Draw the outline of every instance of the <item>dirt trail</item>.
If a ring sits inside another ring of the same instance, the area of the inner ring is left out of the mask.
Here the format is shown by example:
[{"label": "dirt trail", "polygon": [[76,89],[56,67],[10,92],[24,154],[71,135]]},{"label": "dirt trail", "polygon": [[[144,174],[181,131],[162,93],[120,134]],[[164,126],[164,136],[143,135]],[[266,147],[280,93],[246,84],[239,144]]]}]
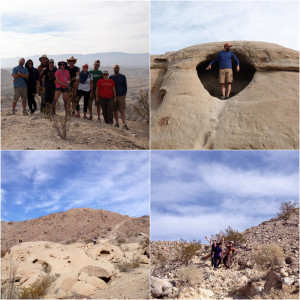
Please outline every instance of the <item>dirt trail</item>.
[{"label": "dirt trail", "polygon": [[9,110],[4,110],[1,114],[1,128],[2,136],[1,138],[2,150],[53,150],[57,149],[68,150],[116,150],[149,149],[149,127],[146,122],[127,121],[129,131],[123,129],[108,125],[103,122],[99,123],[95,115],[93,121],[81,119],[71,118],[71,122],[66,141],[62,140],[57,134],[52,126],[50,120],[41,113],[37,113],[33,115],[23,116],[21,110],[17,111],[16,115],[8,116]]},{"label": "dirt trail", "polygon": [[128,221],[126,220],[123,221],[115,226],[110,233],[106,238],[107,239],[116,239],[118,234],[117,230],[119,229],[121,225],[122,225],[126,222]]}]

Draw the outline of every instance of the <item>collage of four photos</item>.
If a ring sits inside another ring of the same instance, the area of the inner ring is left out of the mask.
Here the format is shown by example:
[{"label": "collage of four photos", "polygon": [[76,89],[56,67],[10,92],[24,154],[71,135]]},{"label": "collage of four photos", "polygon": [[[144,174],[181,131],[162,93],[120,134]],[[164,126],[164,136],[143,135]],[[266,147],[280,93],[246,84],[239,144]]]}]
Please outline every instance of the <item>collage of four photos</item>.
[{"label": "collage of four photos", "polygon": [[11,0],[2,4],[1,15],[1,299],[299,299],[299,29],[300,1],[204,1],[100,0],[47,2]]}]

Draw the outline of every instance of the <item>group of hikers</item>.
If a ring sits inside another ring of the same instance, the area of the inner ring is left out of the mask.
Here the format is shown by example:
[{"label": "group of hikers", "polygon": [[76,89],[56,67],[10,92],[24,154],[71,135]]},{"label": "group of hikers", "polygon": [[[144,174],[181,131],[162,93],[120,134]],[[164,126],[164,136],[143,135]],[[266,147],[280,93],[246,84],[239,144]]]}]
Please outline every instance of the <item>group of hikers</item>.
[{"label": "group of hikers", "polygon": [[226,249],[224,254],[223,251],[224,237],[223,239],[221,234],[218,239],[213,236],[209,240],[206,235],[205,237],[206,239],[209,243],[211,247],[211,251],[210,256],[211,260],[211,264],[214,270],[218,270],[217,269],[222,262],[225,266],[226,269],[229,269],[231,266],[231,260],[234,253],[238,253],[240,251],[238,251],[234,248],[234,244],[232,240],[227,244],[225,245]]},{"label": "group of hikers", "polygon": [[[115,126],[119,127],[119,121],[118,112],[120,112],[123,125],[123,129],[129,130],[125,117],[127,86],[126,76],[120,73],[120,66],[115,64],[113,68],[114,74],[110,76],[108,71],[103,71],[99,70],[100,64],[100,60],[95,60],[93,69],[89,70],[89,66],[86,63],[82,65],[82,70],[74,64],[78,61],[73,56],[65,61],[59,61],[56,67],[53,59],[48,59],[47,55],[43,54],[39,59],[40,63],[39,67],[34,69],[33,62],[30,58],[25,62],[25,58],[20,58],[18,66],[14,67],[12,72],[14,88],[14,95],[12,105],[11,115],[15,114],[17,103],[20,97],[22,100],[23,114],[28,115],[26,107],[26,99],[28,99],[28,106],[31,114],[34,114],[37,109],[37,104],[34,97],[38,93],[41,97],[41,103],[40,112],[48,114],[56,114],[55,109],[59,98],[62,93],[65,112],[75,117],[80,118],[80,100],[83,96],[84,101],[83,110],[83,119],[93,120],[92,108],[94,101],[97,112],[98,121],[101,122],[100,114],[102,108],[102,112],[105,123],[113,125],[113,119],[115,119]],[[89,116],[86,115],[89,110]]]}]

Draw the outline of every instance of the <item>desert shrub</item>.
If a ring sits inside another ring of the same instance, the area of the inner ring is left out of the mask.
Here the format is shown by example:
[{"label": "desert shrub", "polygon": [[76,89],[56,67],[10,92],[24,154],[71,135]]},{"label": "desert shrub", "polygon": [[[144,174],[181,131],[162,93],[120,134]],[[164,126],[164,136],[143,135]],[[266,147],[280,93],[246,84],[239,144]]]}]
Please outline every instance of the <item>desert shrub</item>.
[{"label": "desert shrub", "polygon": [[202,271],[199,269],[193,266],[184,266],[179,269],[176,274],[178,281],[179,285],[182,286],[195,286],[199,284],[203,281]]},{"label": "desert shrub", "polygon": [[185,265],[188,265],[191,261],[192,259],[197,253],[201,248],[201,242],[199,239],[198,241],[194,240],[190,242],[185,241],[187,240],[181,239],[179,245],[176,249],[177,253],[177,260],[181,263]]},{"label": "desert shrub", "polygon": [[3,262],[2,263],[1,277],[2,281],[5,280],[5,282],[1,287],[1,299],[18,299],[19,289],[14,283],[16,282],[16,276],[18,267],[20,263],[20,261],[14,261],[10,259]]},{"label": "desert shrub", "polygon": [[5,250],[1,250],[1,258],[3,258],[5,256],[6,252]]},{"label": "desert shrub", "polygon": [[[77,240],[75,239],[71,239],[73,240],[69,240],[64,243],[67,245],[72,244],[77,242]],[[90,238],[89,241],[91,240]]]},{"label": "desert shrub", "polygon": [[116,263],[116,267],[122,272],[128,272],[133,269],[136,268],[138,268],[140,265],[138,258],[133,258],[131,261],[127,262],[128,261],[123,261]]},{"label": "desert shrub", "polygon": [[112,229],[113,228],[109,227],[108,226],[107,231],[111,231]]},{"label": "desert shrub", "polygon": [[123,238],[120,238],[116,240],[118,244],[122,244],[126,242],[127,241]]},{"label": "desert shrub", "polygon": [[158,253],[155,257],[157,262],[160,267],[164,267],[165,266],[167,262],[167,258],[161,253]]},{"label": "desert shrub", "polygon": [[267,245],[262,245],[257,248],[254,252],[251,257],[252,261],[258,265],[261,269],[275,268],[280,266],[282,263],[284,259],[284,254],[283,250],[279,245],[275,244],[265,244]]},{"label": "desert shrub", "polygon": [[294,203],[290,201],[285,201],[287,202],[282,202],[280,206],[279,211],[277,214],[278,217],[281,218],[286,218],[290,216],[291,214],[295,212],[298,206],[298,205],[295,201]]},{"label": "desert shrub", "polygon": [[45,244],[45,248],[50,249],[51,249],[51,246],[49,244]]},{"label": "desert shrub", "polygon": [[40,299],[46,295],[47,288],[50,286],[53,280],[50,276],[46,276],[48,277],[44,277],[38,280],[27,288],[22,288],[20,293],[19,295],[19,299]]},{"label": "desert shrub", "polygon": [[239,231],[232,229],[230,226],[223,231],[222,231],[218,234],[217,235],[218,240],[221,234],[225,241],[225,243],[228,243],[229,241],[233,241],[234,245],[239,245],[246,242],[246,240],[242,233],[239,232]]},{"label": "desert shrub", "polygon": [[253,285],[252,281],[249,281],[244,285],[240,287],[232,289],[229,294],[235,299],[250,299],[258,295],[258,291],[257,290]]},{"label": "desert shrub", "polygon": [[47,262],[43,262],[42,265],[42,270],[46,273],[50,273],[51,271],[51,267]]},{"label": "desert shrub", "polygon": [[141,118],[146,121],[149,122],[149,95],[148,91],[140,90],[139,98],[137,104],[138,105],[132,104],[131,103],[133,113]]}]

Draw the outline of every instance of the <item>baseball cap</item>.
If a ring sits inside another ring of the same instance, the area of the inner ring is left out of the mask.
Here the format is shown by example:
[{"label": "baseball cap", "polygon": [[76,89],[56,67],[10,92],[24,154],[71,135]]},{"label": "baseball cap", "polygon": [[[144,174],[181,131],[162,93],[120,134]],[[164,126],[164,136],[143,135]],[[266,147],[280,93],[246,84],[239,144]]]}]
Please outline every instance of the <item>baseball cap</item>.
[{"label": "baseball cap", "polygon": [[232,47],[233,45],[229,43],[225,43],[224,46],[225,48],[225,46]]}]

